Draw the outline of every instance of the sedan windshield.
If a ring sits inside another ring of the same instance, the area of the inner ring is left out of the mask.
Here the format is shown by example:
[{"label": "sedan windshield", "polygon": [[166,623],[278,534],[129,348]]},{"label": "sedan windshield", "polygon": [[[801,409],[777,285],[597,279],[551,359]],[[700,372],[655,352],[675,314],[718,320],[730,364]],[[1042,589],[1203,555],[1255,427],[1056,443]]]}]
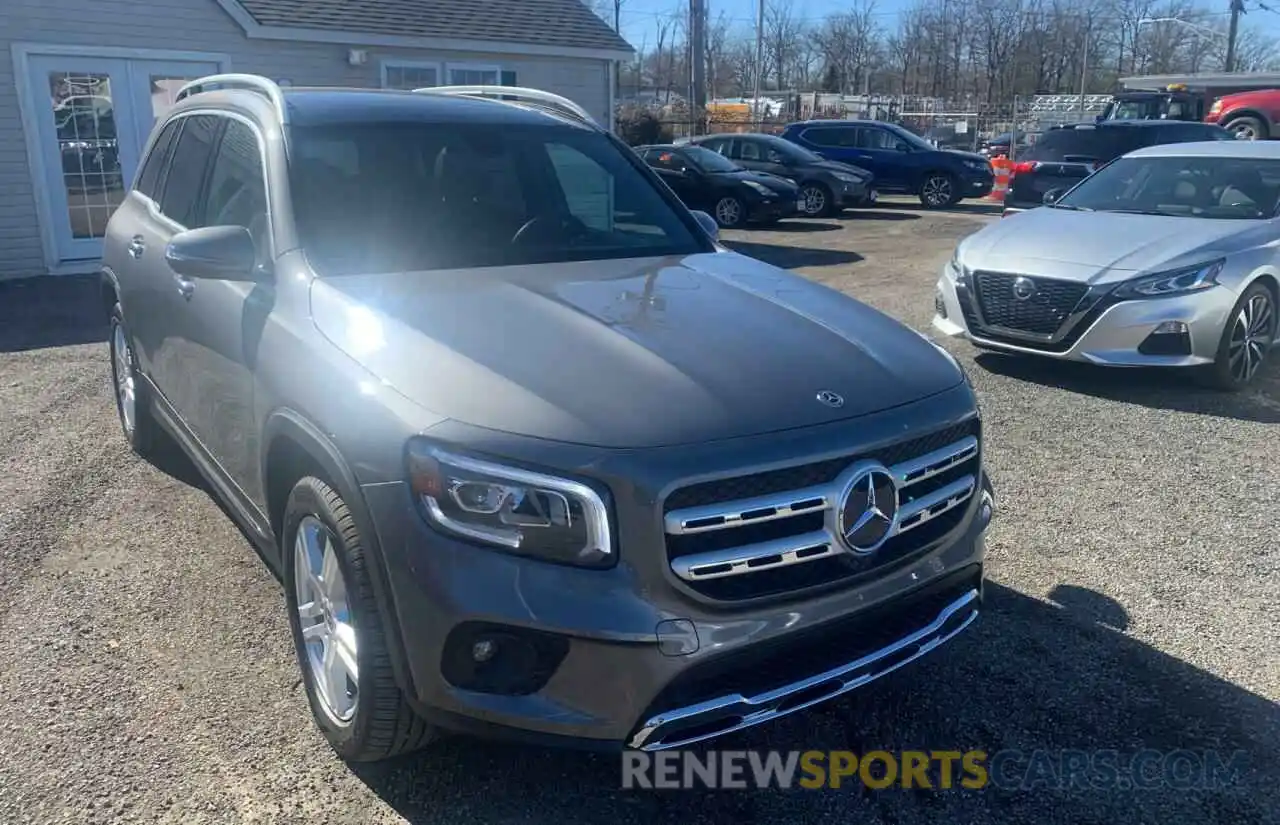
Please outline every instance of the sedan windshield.
[{"label": "sedan windshield", "polygon": [[614,258],[678,255],[709,251],[709,241],[615,143],[602,134],[568,126],[496,126],[488,124],[365,121],[293,127],[290,137],[290,180],[297,227],[308,262],[322,276],[498,266]]},{"label": "sedan windshield", "polygon": [[737,172],[741,171],[742,167],[720,154],[704,147],[698,146],[690,146],[683,149],[686,154],[701,170],[711,173]]},{"label": "sedan windshield", "polygon": [[1150,214],[1221,219],[1258,219],[1274,217],[1280,197],[1280,160],[1217,156],[1184,156],[1180,157],[1129,157],[1119,159],[1087,178],[1054,205],[1062,208],[1106,212]]},{"label": "sedan windshield", "polygon": [[770,150],[776,151],[786,159],[796,163],[820,163],[824,162],[823,158],[811,151],[782,138],[770,138],[765,141]]}]

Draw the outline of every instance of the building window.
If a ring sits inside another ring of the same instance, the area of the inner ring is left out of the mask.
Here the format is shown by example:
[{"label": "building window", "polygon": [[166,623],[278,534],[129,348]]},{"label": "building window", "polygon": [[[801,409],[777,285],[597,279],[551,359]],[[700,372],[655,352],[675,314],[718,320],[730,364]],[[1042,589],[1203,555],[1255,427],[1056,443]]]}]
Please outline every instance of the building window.
[{"label": "building window", "polygon": [[445,85],[493,85],[516,86],[516,72],[504,70],[500,65],[425,61],[385,61],[382,65],[382,87],[387,89],[408,90]]}]

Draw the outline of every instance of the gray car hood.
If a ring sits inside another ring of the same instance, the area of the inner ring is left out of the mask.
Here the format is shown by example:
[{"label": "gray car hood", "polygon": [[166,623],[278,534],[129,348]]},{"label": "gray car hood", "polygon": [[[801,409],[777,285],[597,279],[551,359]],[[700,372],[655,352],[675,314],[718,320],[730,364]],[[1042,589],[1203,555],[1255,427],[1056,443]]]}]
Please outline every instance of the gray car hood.
[{"label": "gray car hood", "polygon": [[1153,271],[1211,261],[1253,242],[1251,235],[1265,236],[1271,223],[1263,221],[1222,220],[1101,212],[1081,212],[1042,207],[1013,215],[993,223],[963,241],[960,248],[961,263],[970,268],[1017,272],[1099,283],[1125,277],[1134,272]]},{"label": "gray car hood", "polygon": [[[953,387],[964,379],[956,364],[925,338],[874,309],[800,277],[732,252],[685,257],[563,263],[521,267],[348,276],[315,280],[310,290],[313,320],[323,335],[380,379],[433,413],[478,426],[529,436],[604,447],[633,448],[695,443],[825,423],[902,405]],[[816,399],[826,389],[844,396],[844,406],[834,410]]]}]

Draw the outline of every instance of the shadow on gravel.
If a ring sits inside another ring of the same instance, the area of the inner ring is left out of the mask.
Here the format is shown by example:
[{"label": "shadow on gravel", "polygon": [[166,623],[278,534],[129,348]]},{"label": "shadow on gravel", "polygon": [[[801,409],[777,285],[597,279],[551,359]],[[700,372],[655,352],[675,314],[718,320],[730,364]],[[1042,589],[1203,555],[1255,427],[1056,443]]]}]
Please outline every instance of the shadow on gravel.
[{"label": "shadow on gravel", "polygon": [[791,269],[796,268],[833,266],[854,263],[863,260],[863,256],[855,252],[844,250],[797,246],[785,246],[745,241],[724,239],[724,245],[735,251],[778,267]]},{"label": "shadow on gravel", "polygon": [[786,219],[777,223],[758,226],[754,225],[748,228],[762,229],[767,231],[803,233],[837,231],[843,228],[840,224],[799,219]]},{"label": "shadow on gravel", "polygon": [[1280,423],[1280,358],[1273,354],[1271,363],[1264,365],[1253,386],[1238,393],[1221,392],[1198,385],[1192,376],[1181,370],[1150,368],[1107,368],[1081,363],[980,351],[974,361],[985,370],[995,374],[1109,400],[1159,409],[1269,424]]},{"label": "shadow on gravel", "polygon": [[903,203],[883,202],[878,204],[877,208],[901,210],[917,210],[926,211],[931,214],[949,214],[992,215],[999,215],[1002,211],[1004,206],[1000,203],[978,200],[967,200],[951,206],[926,210],[920,203]]},{"label": "shadow on gravel", "polygon": [[[1280,706],[1113,630],[1128,623],[1124,608],[1104,596],[1076,587],[1059,587],[1048,604],[988,581],[983,617],[970,631],[936,653],[840,701],[723,739],[714,747],[725,750],[927,750],[986,750],[992,785],[982,790],[910,789],[865,790],[855,779],[839,790],[623,791],[618,755],[577,753],[452,738],[418,755],[382,764],[354,767],[358,777],[411,823],[495,822],[622,823],[865,822],[1099,823],[1157,822],[1198,823],[1273,821],[1280,808]],[[1189,789],[1211,750],[1228,769],[1215,788]],[[1129,782],[1136,774],[1144,784],[1136,791]]]},{"label": "shadow on gravel", "polygon": [[911,212],[901,211],[884,211],[884,207],[880,206],[875,209],[865,209],[861,208],[849,210],[840,215],[845,219],[855,219],[861,221],[899,221],[920,220],[920,215]]},{"label": "shadow on gravel", "polygon": [[97,276],[42,276],[18,280],[0,281],[0,352],[15,352],[52,347],[106,342],[108,330],[107,320],[100,303]]}]

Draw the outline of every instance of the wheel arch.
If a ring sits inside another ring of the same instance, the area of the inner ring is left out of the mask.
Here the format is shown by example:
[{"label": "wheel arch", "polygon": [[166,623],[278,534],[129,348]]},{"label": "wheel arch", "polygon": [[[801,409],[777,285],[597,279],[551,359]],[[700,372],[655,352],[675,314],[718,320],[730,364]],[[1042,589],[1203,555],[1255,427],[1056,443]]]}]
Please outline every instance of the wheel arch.
[{"label": "wheel arch", "polygon": [[355,475],[337,447],[317,426],[298,411],[282,407],[268,415],[262,436],[261,470],[268,517],[282,561],[286,549],[283,545],[283,513],[293,486],[306,475],[315,475],[330,485],[345,502],[359,531],[365,550],[377,562],[369,568],[395,679],[407,696],[414,696],[412,676],[407,665],[403,640],[380,541]]},{"label": "wheel arch", "polygon": [[99,282],[98,286],[100,306],[103,310],[103,318],[109,320],[115,304],[120,301],[120,286],[118,278],[111,268],[104,266],[99,272]]},{"label": "wheel arch", "polygon": [[1267,288],[1271,292],[1273,300],[1280,306],[1280,280],[1274,273],[1268,272],[1264,272],[1259,274],[1243,285],[1242,291],[1247,289],[1254,284],[1261,284]]},{"label": "wheel arch", "polygon": [[1228,111],[1220,119],[1220,124],[1227,129],[1232,122],[1241,118],[1248,117],[1254,118],[1262,122],[1268,132],[1268,139],[1271,137],[1274,130],[1274,126],[1271,120],[1266,114],[1259,110],[1251,108],[1241,108]]}]

